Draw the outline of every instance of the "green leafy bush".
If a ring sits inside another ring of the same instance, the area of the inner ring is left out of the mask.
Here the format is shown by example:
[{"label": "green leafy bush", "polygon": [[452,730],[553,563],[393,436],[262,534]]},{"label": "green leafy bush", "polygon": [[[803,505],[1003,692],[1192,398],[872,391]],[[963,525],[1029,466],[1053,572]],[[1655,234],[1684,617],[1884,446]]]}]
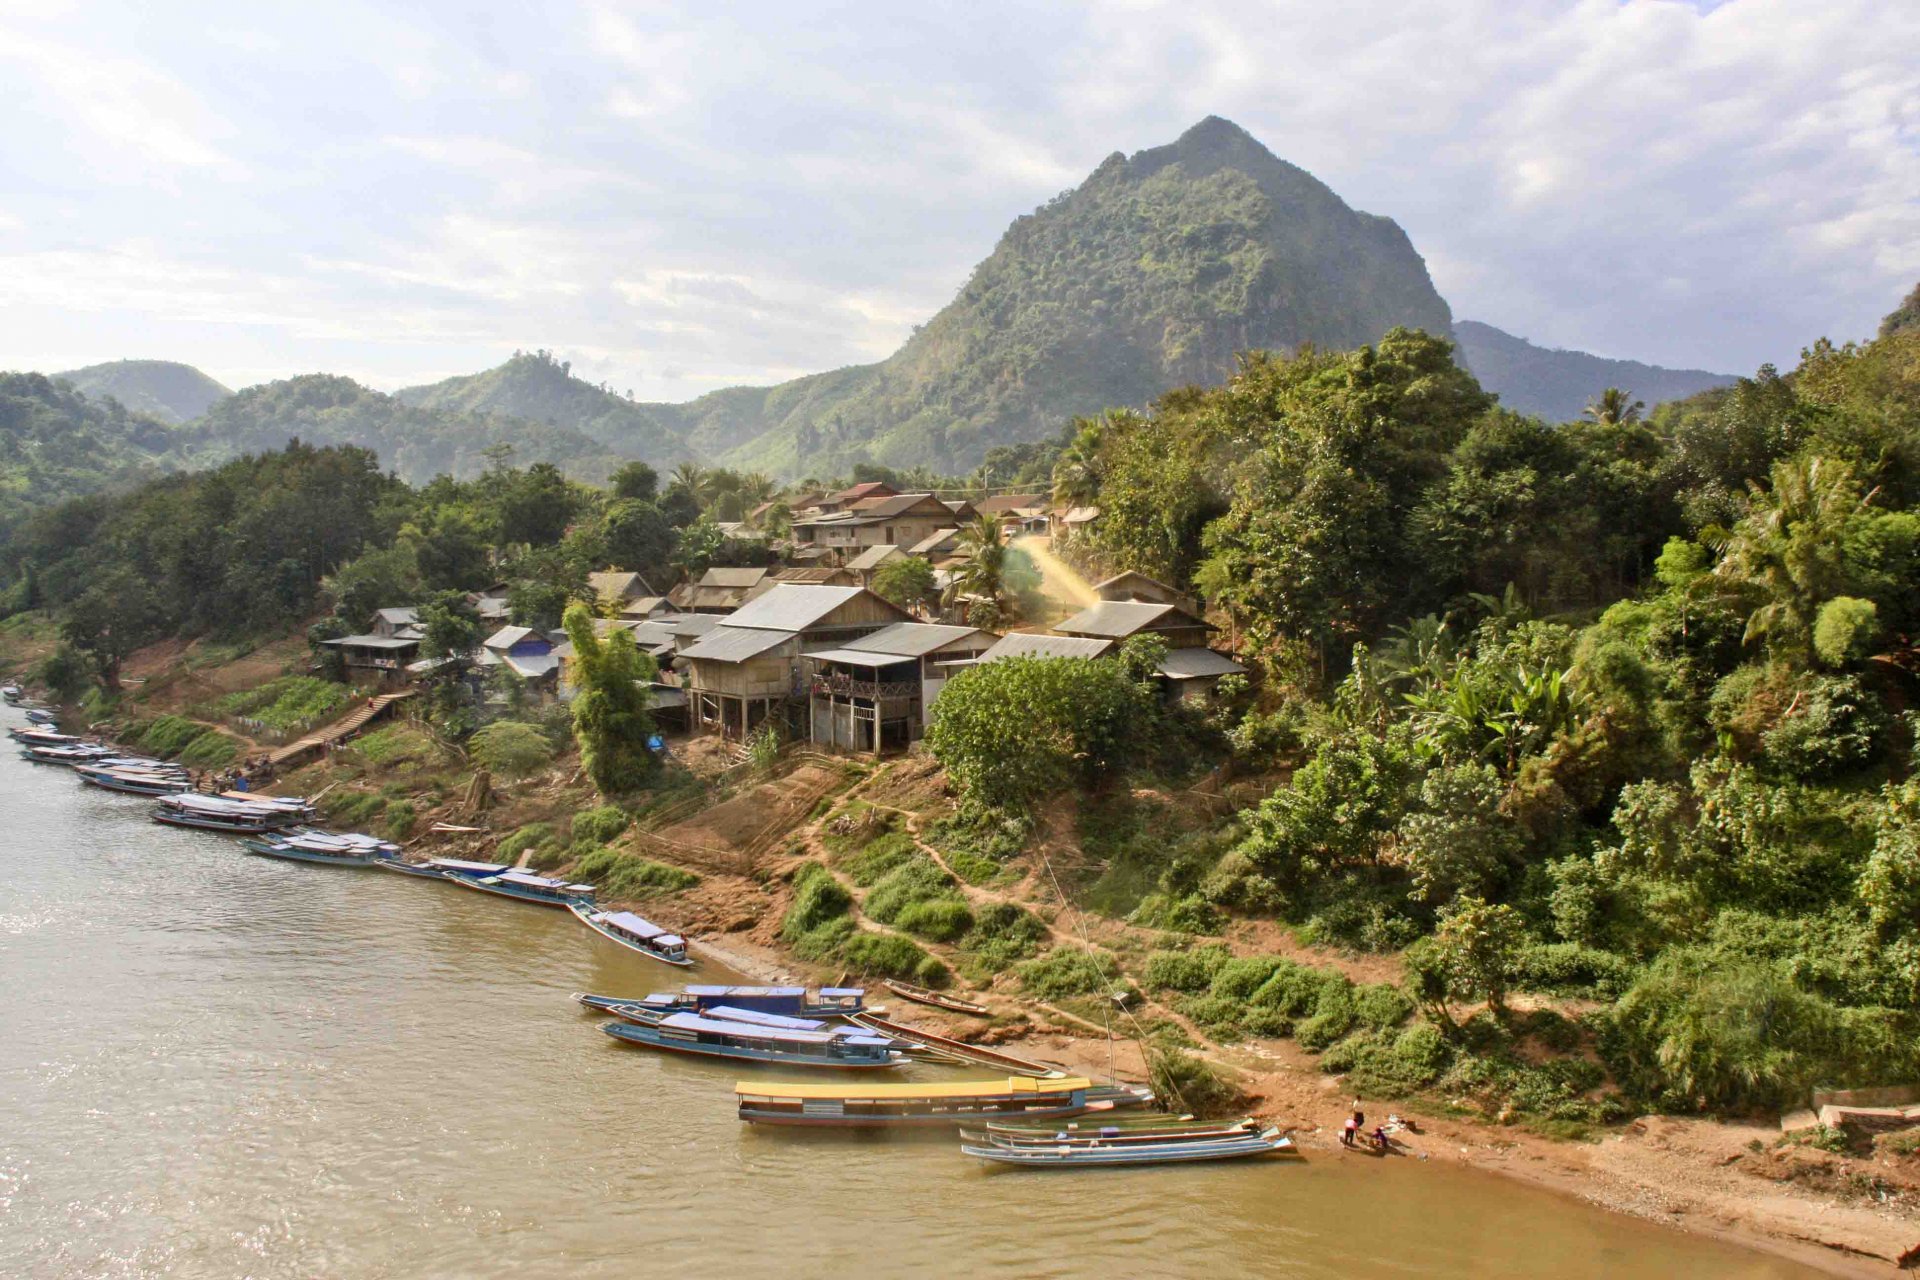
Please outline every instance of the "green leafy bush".
[{"label": "green leafy bush", "polygon": [[1019,966],[1019,974],[1024,988],[1028,993],[1047,1000],[1103,992],[1115,986],[1119,979],[1119,969],[1112,957],[1103,952],[1090,952],[1081,948],[1061,946]]},{"label": "green leafy bush", "polygon": [[245,718],[271,731],[284,732],[321,721],[343,708],[352,699],[351,691],[341,683],[296,675],[279,678],[253,689],[228,695],[215,704],[222,714]]},{"label": "green leafy bush", "polygon": [[544,845],[558,846],[555,827],[549,822],[534,822],[522,826],[501,840],[496,847],[496,857],[502,863],[517,863],[523,854]]},{"label": "green leafy bush", "polygon": [[947,966],[908,939],[898,934],[862,931],[851,934],[840,948],[841,959],[852,971],[911,981],[931,987],[943,987],[951,978]]},{"label": "green leafy bush", "polygon": [[944,896],[910,903],[899,911],[893,922],[903,931],[937,942],[953,942],[969,932],[974,924],[973,914],[965,900],[957,896]]},{"label": "green leafy bush", "polygon": [[476,763],[502,776],[518,777],[530,774],[552,761],[554,751],[551,741],[535,726],[521,721],[499,721],[477,731],[469,740],[468,750]]},{"label": "green leafy bush", "polygon": [[1230,950],[1218,944],[1183,950],[1159,950],[1150,954],[1143,971],[1143,980],[1150,989],[1197,993],[1208,989],[1215,976],[1231,957]]},{"label": "green leafy bush", "polygon": [[232,763],[240,755],[240,744],[237,739],[215,730],[208,730],[191,740],[180,752],[178,758],[179,762],[192,768],[203,769],[220,769]]},{"label": "green leafy bush", "polygon": [[1242,1093],[1217,1067],[1173,1044],[1161,1042],[1150,1046],[1147,1056],[1150,1083],[1156,1095],[1181,1111],[1200,1117],[1221,1115],[1236,1107],[1242,1099]]},{"label": "green leafy bush", "polygon": [[1517,981],[1524,989],[1558,995],[1587,996],[1614,998],[1624,992],[1633,982],[1639,970],[1628,957],[1570,942],[1526,945],[1520,953]]},{"label": "green leafy bush", "polygon": [[209,726],[182,716],[164,714],[147,725],[138,738],[138,745],[155,756],[169,759],[177,756],[196,739],[209,730]]},{"label": "green leafy bush", "polygon": [[337,792],[323,803],[325,810],[331,822],[350,827],[363,828],[369,825],[383,814],[389,802],[389,797],[376,793]]},{"label": "green leafy bush", "polygon": [[413,833],[418,817],[416,806],[408,799],[393,799],[387,805],[383,814],[388,836],[394,840],[405,840]]},{"label": "green leafy bush", "polygon": [[875,885],[895,869],[919,857],[917,847],[911,835],[903,831],[888,830],[843,857],[839,863],[856,885],[863,887]]},{"label": "green leafy bush", "polygon": [[883,877],[865,897],[864,908],[867,915],[882,922],[894,923],[907,908],[914,904],[953,896],[954,881],[936,863],[923,856],[915,856],[901,863]]},{"label": "green leafy bush", "polygon": [[578,813],[573,817],[570,835],[575,844],[601,845],[609,844],[626,830],[631,820],[626,811],[615,805],[606,805]]},{"label": "green leafy bush", "polygon": [[981,970],[988,973],[997,973],[1017,961],[1033,954],[1048,936],[1046,925],[1029,911],[1010,903],[991,903],[975,913],[972,928],[960,941],[961,947],[971,953]]},{"label": "green leafy bush", "polygon": [[856,928],[851,915],[853,903],[851,894],[818,862],[809,862],[801,866],[794,876],[794,895],[782,918],[781,934],[804,959],[823,959],[834,953]]},{"label": "green leafy bush", "polygon": [[1799,684],[1789,710],[1761,737],[1762,750],[1769,765],[1791,778],[1818,779],[1860,767],[1871,758],[1879,741],[1891,725],[1882,700],[1853,676],[1810,676]]},{"label": "green leafy bush", "polygon": [[700,877],[694,873],[633,854],[601,846],[577,858],[570,873],[575,879],[594,882],[608,898],[637,898],[681,891],[699,883]]}]

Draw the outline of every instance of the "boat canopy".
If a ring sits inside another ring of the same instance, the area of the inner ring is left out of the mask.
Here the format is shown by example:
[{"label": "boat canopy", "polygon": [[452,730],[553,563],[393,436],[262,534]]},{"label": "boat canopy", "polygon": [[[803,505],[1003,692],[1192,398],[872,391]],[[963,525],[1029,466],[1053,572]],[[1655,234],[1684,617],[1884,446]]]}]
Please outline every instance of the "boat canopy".
[{"label": "boat canopy", "polygon": [[705,1012],[708,1016],[734,1022],[748,1023],[760,1026],[800,1030],[816,1031],[827,1027],[827,1023],[819,1020],[792,1017],[721,1005],[708,1007]]},{"label": "boat canopy", "polygon": [[833,1101],[893,1101],[982,1099],[1012,1095],[1042,1095],[1069,1094],[1089,1089],[1092,1081],[1077,1077],[1050,1079],[1011,1077],[1001,1080],[938,1084],[858,1085],[768,1084],[743,1081],[736,1084],[736,1096],[752,1098]]},{"label": "boat canopy", "polygon": [[499,874],[497,878],[501,881],[526,887],[554,890],[570,890],[582,892],[591,892],[595,887],[591,885],[572,884],[560,879],[542,876],[522,871],[510,869]]},{"label": "boat canopy", "polygon": [[642,940],[659,942],[663,944],[682,943],[682,939],[632,912],[598,912],[589,917],[593,922],[624,932]]},{"label": "boat canopy", "polygon": [[453,859],[434,858],[427,861],[427,865],[439,869],[465,873],[471,873],[487,875],[498,875],[512,869],[508,864],[493,864]]},{"label": "boat canopy", "polygon": [[685,995],[699,997],[722,997],[730,995],[752,997],[778,996],[801,997],[807,993],[805,987],[689,985],[683,988]]},{"label": "boat canopy", "polygon": [[712,1034],[744,1039],[813,1046],[848,1045],[881,1048],[887,1047],[892,1041],[874,1036],[847,1036],[839,1033],[752,1026],[740,1022],[709,1019],[696,1014],[682,1013],[664,1018],[659,1025],[663,1028],[703,1034]]}]

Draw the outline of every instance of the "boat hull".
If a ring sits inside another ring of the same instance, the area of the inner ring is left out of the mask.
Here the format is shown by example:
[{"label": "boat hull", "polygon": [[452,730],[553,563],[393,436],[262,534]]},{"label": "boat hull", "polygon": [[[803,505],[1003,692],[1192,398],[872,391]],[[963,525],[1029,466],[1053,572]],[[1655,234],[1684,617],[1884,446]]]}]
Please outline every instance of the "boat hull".
[{"label": "boat hull", "polygon": [[371,867],[378,857],[370,853],[335,853],[289,848],[278,848],[253,840],[243,841],[243,850],[252,855],[317,865],[355,867]]},{"label": "boat hull", "polygon": [[450,882],[467,888],[533,905],[566,910],[570,910],[574,899],[541,896],[509,886],[489,885],[468,877],[452,874],[442,877]]},{"label": "boat hull", "polygon": [[451,878],[444,872],[435,868],[410,864],[398,859],[389,858],[380,860],[375,864],[384,870],[413,877],[435,880],[445,880]]},{"label": "boat hull", "polygon": [[905,1065],[905,1058],[891,1055],[885,1058],[854,1059],[756,1049],[744,1046],[702,1043],[666,1038],[659,1029],[647,1024],[622,1021],[602,1026],[605,1033],[622,1042],[693,1056],[709,1057],[775,1066],[833,1070],[886,1070]]},{"label": "boat hull", "polygon": [[294,823],[292,816],[283,821],[257,822],[243,824],[201,820],[193,817],[169,813],[156,813],[151,815],[153,820],[166,825],[243,835],[269,834]]},{"label": "boat hull", "polygon": [[978,1017],[991,1017],[991,1010],[984,1006],[912,985],[891,980],[883,980],[883,985],[890,991],[906,1000],[947,1011]]},{"label": "boat hull", "polygon": [[1092,1148],[1056,1147],[1044,1148],[962,1145],[962,1154],[1005,1165],[1030,1168],[1071,1168],[1136,1166],[1248,1158],[1292,1151],[1292,1142],[1287,1138],[1258,1136],[1249,1139],[1215,1142],[1196,1142]]},{"label": "boat hull", "polygon": [[694,962],[691,957],[684,955],[675,956],[646,946],[602,925],[591,918],[594,908],[575,903],[567,903],[568,909],[583,923],[601,937],[656,961],[678,967],[691,967]]},{"label": "boat hull", "polygon": [[869,1128],[951,1128],[999,1115],[1034,1119],[1063,1118],[1084,1114],[1098,1108],[1088,1105],[1065,1105],[1042,1108],[1038,1107],[998,1112],[977,1110],[963,1114],[907,1114],[895,1116],[855,1116],[825,1114],[809,1115],[793,1112],[771,1112],[742,1103],[739,1109],[739,1119],[752,1124],[800,1127]]}]

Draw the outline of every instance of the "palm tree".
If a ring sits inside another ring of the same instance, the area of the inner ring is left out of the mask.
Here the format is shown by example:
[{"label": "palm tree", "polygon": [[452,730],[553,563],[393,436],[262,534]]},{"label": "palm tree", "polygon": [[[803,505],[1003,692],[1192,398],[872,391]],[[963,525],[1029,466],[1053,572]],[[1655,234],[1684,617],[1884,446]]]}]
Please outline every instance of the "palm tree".
[{"label": "palm tree", "polygon": [[1749,481],[1748,512],[1731,531],[1708,529],[1701,537],[1722,554],[1714,574],[1750,585],[1765,601],[1749,615],[1745,638],[1749,643],[1758,640],[1803,647],[1809,642],[1817,607],[1844,588],[1847,570],[1840,536],[1848,519],[1870,502],[1873,494],[1862,495],[1850,464],[1832,459],[1786,459],[1773,465],[1770,488]]},{"label": "palm tree", "polygon": [[741,480],[739,491],[744,502],[750,510],[771,500],[779,490],[775,481],[764,473],[756,471],[746,474]]},{"label": "palm tree", "polygon": [[943,599],[943,606],[952,610],[963,598],[989,604],[997,611],[1002,609],[1005,596],[1005,578],[1008,549],[1004,541],[1000,524],[990,515],[978,515],[959,531],[956,541],[956,552],[966,559],[953,569]]},{"label": "palm tree", "polygon": [[1611,426],[1625,425],[1638,421],[1646,407],[1643,401],[1630,399],[1630,393],[1618,388],[1610,387],[1602,391],[1598,397],[1586,407],[1583,415],[1602,425]]},{"label": "palm tree", "polygon": [[1091,505],[1098,498],[1100,475],[1097,461],[1105,422],[1095,419],[1080,419],[1075,436],[1056,460],[1052,477],[1052,498],[1056,505],[1071,507]]},{"label": "palm tree", "polygon": [[703,508],[712,492],[712,479],[710,474],[696,462],[689,460],[676,465],[671,474],[671,484],[680,487]]}]

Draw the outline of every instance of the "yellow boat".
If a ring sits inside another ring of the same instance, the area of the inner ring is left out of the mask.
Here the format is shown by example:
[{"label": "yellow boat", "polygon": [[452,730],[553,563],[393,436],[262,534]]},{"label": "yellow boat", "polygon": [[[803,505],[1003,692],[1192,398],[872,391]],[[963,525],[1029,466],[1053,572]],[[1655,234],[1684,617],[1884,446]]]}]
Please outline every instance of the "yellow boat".
[{"label": "yellow boat", "polygon": [[751,1123],[853,1127],[909,1125],[955,1125],[971,1121],[1070,1116],[1113,1105],[1109,1102],[1088,1102],[1092,1081],[1076,1077],[1045,1079],[1011,1077],[999,1080],[940,1084],[773,1084],[740,1081],[736,1086],[740,1119]]}]

